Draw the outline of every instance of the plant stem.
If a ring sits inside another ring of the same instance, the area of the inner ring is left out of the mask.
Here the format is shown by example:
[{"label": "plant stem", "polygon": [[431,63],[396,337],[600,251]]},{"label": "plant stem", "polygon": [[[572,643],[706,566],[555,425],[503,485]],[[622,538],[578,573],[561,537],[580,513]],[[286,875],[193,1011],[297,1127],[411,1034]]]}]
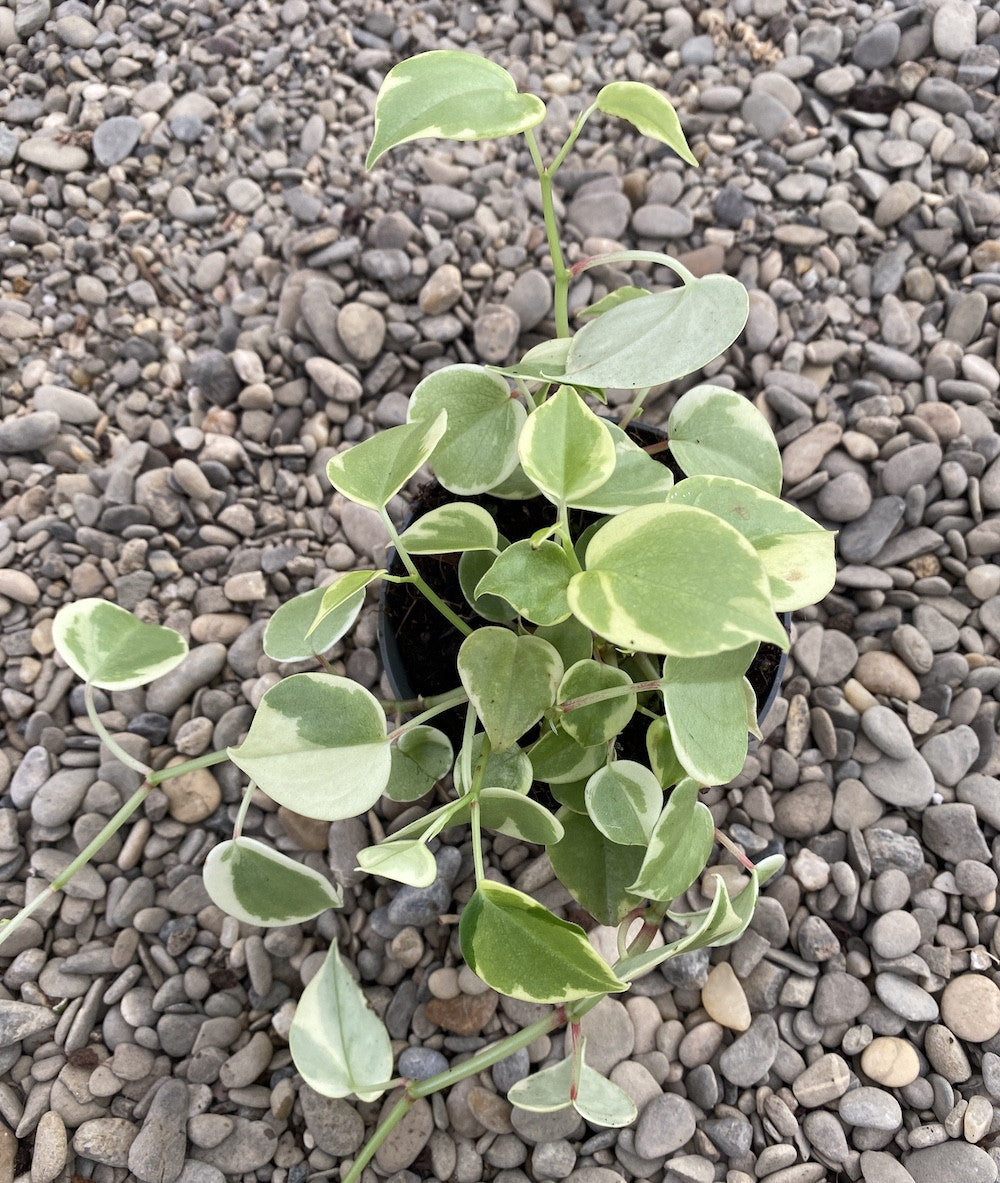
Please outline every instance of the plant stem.
[{"label": "plant stem", "polygon": [[234,823],[233,840],[237,840],[242,834],[242,830],[246,815],[249,809],[254,791],[257,787],[251,779],[244,793],[238,813]]},{"label": "plant stem", "polygon": [[227,750],[207,753],[179,764],[170,766],[159,770],[151,770],[147,776],[147,782],[152,788],[165,781],[207,767],[223,762],[229,758]]},{"label": "plant stem", "polygon": [[407,551],[404,547],[386,508],[382,507],[381,516],[396,552],[406,568],[414,584],[425,598],[456,628],[465,636],[472,635],[472,628],[454,612],[427,584],[421,576]]},{"label": "plant stem", "polygon": [[88,681],[85,685],[85,703],[88,716],[99,738],[114,756],[127,766],[146,778],[151,772],[150,766],[137,759],[120,746],[108,731],[99,717],[94,700],[94,686]]},{"label": "plant stem", "polygon": [[413,729],[434,717],[453,707],[460,705],[468,699],[467,691],[460,687],[455,690],[433,697],[437,700],[433,706],[429,707],[388,734],[388,741],[392,742],[408,731]]},{"label": "plant stem", "polygon": [[588,257],[574,264],[571,271],[574,278],[590,268],[622,262],[647,262],[666,267],[679,276],[685,285],[696,281],[694,274],[672,257],[659,252],[635,250],[625,250]]},{"label": "plant stem", "polygon": [[343,1178],[342,1183],[357,1183],[366,1167],[393,1129],[409,1112],[417,1098],[410,1093],[409,1085],[403,1095],[377,1129],[356,1159],[347,1175]]},{"label": "plant stem", "polygon": [[624,431],[640,412],[644,401],[652,388],[646,387],[637,390],[631,403],[619,423],[619,427]]},{"label": "plant stem", "polygon": [[743,868],[751,872],[756,869],[754,864],[740,848],[724,833],[719,828],[715,828],[715,838],[726,850],[734,856]]},{"label": "plant stem", "polygon": [[573,273],[565,264],[559,237],[554,205],[552,179],[558,163],[547,169],[543,163],[536,139],[531,128],[524,133],[540,182],[543,217],[548,246],[554,274],[554,313],[557,335],[563,337],[570,337],[568,313],[568,289]]},{"label": "plant stem", "polygon": [[635,682],[619,686],[611,687],[580,696],[574,699],[565,700],[557,705],[557,709],[565,713],[617,697],[632,693],[640,693],[658,690],[662,684],[663,679],[655,678],[647,681]]}]

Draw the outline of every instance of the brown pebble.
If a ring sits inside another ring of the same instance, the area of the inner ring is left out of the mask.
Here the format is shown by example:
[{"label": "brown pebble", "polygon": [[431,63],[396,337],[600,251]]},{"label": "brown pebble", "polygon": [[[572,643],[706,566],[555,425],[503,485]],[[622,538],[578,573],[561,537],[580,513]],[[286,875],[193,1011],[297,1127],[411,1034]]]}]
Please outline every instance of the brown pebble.
[{"label": "brown pebble", "polygon": [[305,817],[281,805],[278,810],[278,819],[286,833],[302,850],[320,852],[325,851],[327,847],[330,822]]},{"label": "brown pebble", "polygon": [[[183,823],[190,824],[205,820],[217,809],[221,801],[221,790],[212,772],[207,768],[200,768],[164,781],[159,785],[168,800],[168,810],[172,818]],[[168,768],[185,762],[179,758],[174,758],[168,764]]]},{"label": "brown pebble", "polygon": [[509,1102],[487,1089],[477,1085],[469,1089],[467,1100],[468,1107],[477,1120],[488,1130],[496,1134],[506,1134],[514,1131],[510,1118],[512,1107]]},{"label": "brown pebble", "polygon": [[490,990],[474,996],[464,994],[448,999],[433,999],[426,1003],[425,1012],[428,1019],[438,1026],[455,1034],[466,1036],[479,1034],[494,1015],[500,998],[495,991]]}]

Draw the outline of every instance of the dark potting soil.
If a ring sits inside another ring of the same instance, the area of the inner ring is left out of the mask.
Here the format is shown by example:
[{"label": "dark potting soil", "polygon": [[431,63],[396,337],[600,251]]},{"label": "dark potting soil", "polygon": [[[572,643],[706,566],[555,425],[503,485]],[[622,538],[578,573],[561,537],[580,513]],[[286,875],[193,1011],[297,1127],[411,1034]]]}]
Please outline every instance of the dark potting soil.
[{"label": "dark potting soil", "polygon": [[[435,609],[412,584],[383,583],[381,601],[383,658],[394,690],[400,698],[427,697],[453,690],[460,684],[455,663],[464,636]],[[514,501],[483,494],[459,498],[432,481],[421,488],[412,504],[411,521],[442,505],[460,500],[484,507],[494,519],[501,534],[512,542],[526,538],[553,522],[553,505],[543,498]],[[458,554],[412,557],[423,579],[457,615],[472,627],[491,625],[472,609],[462,592],[458,576]],[[764,642],[746,674],[762,712],[780,669],[783,654],[777,646]],[[615,744],[620,758],[645,760],[645,719],[636,715]],[[436,717],[432,724],[447,733],[457,748],[461,740],[465,710],[460,707]],[[663,440],[663,434],[645,426],[632,425],[629,431],[643,447]],[[573,538],[598,519],[598,515],[570,510],[570,524]],[[682,476],[669,452],[661,451],[654,457]],[[391,575],[406,574],[399,556],[394,553],[389,568]]]}]

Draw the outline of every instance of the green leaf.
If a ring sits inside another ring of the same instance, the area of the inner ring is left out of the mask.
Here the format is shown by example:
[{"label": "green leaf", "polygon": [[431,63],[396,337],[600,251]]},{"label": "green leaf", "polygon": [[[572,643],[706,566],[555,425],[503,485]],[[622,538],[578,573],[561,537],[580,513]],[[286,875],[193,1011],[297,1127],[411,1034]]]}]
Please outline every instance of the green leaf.
[{"label": "green leaf", "polygon": [[539,496],[539,492],[523,471],[518,463],[511,474],[498,484],[493,486],[489,491],[491,496],[504,500],[525,500]]},{"label": "green leaf", "polygon": [[447,428],[435,449],[432,462],[435,474],[442,485],[454,493],[464,496],[486,492],[509,477],[516,468],[518,439],[527,413],[521,402],[513,396],[504,379],[480,366],[462,364],[445,367],[430,374],[417,385],[410,398],[408,418],[411,424],[433,421],[443,410],[447,415]]},{"label": "green leaf", "polygon": [[457,661],[459,676],[495,750],[502,751],[509,747],[540,719],[543,713],[553,705],[563,670],[558,654],[548,643],[532,636],[518,636],[506,628],[486,627],[475,631],[462,642]]},{"label": "green leaf", "polygon": [[541,805],[519,792],[501,788],[484,788],[479,795],[481,821],[485,828],[528,842],[546,846],[560,841],[563,836],[563,828],[559,821]]},{"label": "green leaf", "polygon": [[682,656],[707,655],[738,647],[752,640],[768,640],[786,649],[789,642],[771,606],[769,581],[756,551],[737,530],[710,513],[692,507],[669,504],[635,508],[609,520],[592,538],[586,550],[587,570],[571,579],[567,595],[574,615],[594,631],[624,649]]},{"label": "green leaf", "polygon": [[354,592],[327,615],[323,615],[321,625],[313,627],[319,613],[326,588],[317,588],[282,603],[267,623],[263,640],[264,651],[272,660],[286,662],[305,660],[326,652],[349,631],[357,618],[364,601],[364,589]]},{"label": "green leaf", "polygon": [[568,783],[585,779],[605,763],[607,759],[607,746],[602,744],[584,748],[561,729],[553,731],[545,731],[531,748],[529,754],[535,779],[551,784]]},{"label": "green leaf", "polygon": [[364,995],[341,961],[336,947],[332,945],[321,968],[306,986],[298,1003],[289,1033],[289,1044],[295,1067],[309,1086],[325,1097],[343,1098],[353,1094],[363,1101],[375,1100],[384,1090],[373,1086],[388,1082],[392,1074],[393,1058],[389,1035],[383,1023],[368,1007]]},{"label": "green leaf", "polygon": [[546,107],[536,96],[518,93],[515,79],[499,65],[469,52],[451,50],[435,50],[413,56],[393,66],[384,79],[376,100],[374,137],[366,159],[366,169],[371,169],[383,154],[391,148],[414,139],[432,137],[464,141],[492,139],[521,133],[543,122]]},{"label": "green leaf", "polygon": [[776,496],[780,494],[782,483],[782,469],[779,449],[773,433],[766,419],[749,400],[728,389],[712,385],[699,385],[681,395],[668,417],[667,428],[673,454],[688,477],[706,474],[733,477],[746,482]]},{"label": "green leaf", "polygon": [[636,1105],[624,1090],[584,1063],[581,1068],[576,1097],[572,1102],[575,1110],[589,1123],[606,1127],[619,1128],[630,1125],[638,1115]]},{"label": "green leaf", "polygon": [[564,371],[570,344],[570,338],[553,338],[543,341],[529,349],[516,364],[505,367],[488,367],[492,372],[527,381],[549,383],[559,380]]},{"label": "green leaf", "polygon": [[[561,709],[560,724],[564,731],[584,748],[607,743],[620,733],[631,718],[636,708],[636,694],[629,692],[570,710]],[[567,670],[558,689],[557,700],[563,704],[584,696],[631,685],[632,679],[622,670],[586,658]]]},{"label": "green leaf", "polygon": [[587,812],[597,829],[612,842],[622,845],[647,846],[663,807],[663,790],[653,773],[643,765],[630,760],[618,760],[595,772],[588,780],[585,792]]},{"label": "green leaf", "polygon": [[327,465],[327,477],[336,490],[353,501],[381,512],[389,501],[428,460],[447,429],[447,414],[442,411],[426,421],[404,424],[381,431],[331,458]]},{"label": "green leaf", "polygon": [[586,779],[565,783],[549,783],[547,786],[551,794],[560,805],[564,805],[575,813],[587,815],[585,797]]},{"label": "green leaf", "polygon": [[743,481],[729,477],[701,475],[681,481],[669,496],[670,503],[691,505],[711,512],[734,527],[754,546],[768,575],[773,606],[776,612],[792,611],[812,604],[823,598],[833,586],[836,576],[835,533],[824,529],[799,509]]},{"label": "green leaf", "polygon": [[559,654],[563,662],[564,668],[568,669],[577,662],[590,657],[593,649],[593,637],[589,629],[570,616],[566,620],[550,626],[542,626],[536,629],[534,635],[552,644]]},{"label": "green leaf", "polygon": [[[533,777],[531,763],[523,751],[515,744],[501,752],[490,749],[481,780],[481,788],[501,788],[522,794],[529,792]],[[465,783],[462,759],[455,761],[454,775],[455,787],[460,794],[468,793],[471,786]],[[475,768],[482,751],[485,736],[481,732],[476,734],[472,742],[471,767]]]},{"label": "green leaf", "polygon": [[574,1058],[570,1056],[557,1064],[516,1082],[508,1091],[507,1098],[514,1106],[528,1112],[554,1112],[567,1107],[571,1104],[571,1092],[574,1070]]},{"label": "green leaf", "polygon": [[358,867],[366,872],[419,888],[429,887],[437,877],[436,863],[433,855],[421,840],[391,840],[359,850],[357,857]]},{"label": "green leaf", "polygon": [[559,1003],[592,995],[618,991],[624,987],[603,959],[592,949],[582,929],[558,918],[523,892],[489,880],[482,880],[463,911],[459,928],[462,953],[471,970],[500,993],[524,1000],[545,1003]]},{"label": "green leaf", "polygon": [[184,638],[175,630],[139,620],[136,616],[115,604],[97,598],[85,598],[64,606],[56,613],[52,628],[53,643],[60,656],[79,677],[95,686],[108,690],[126,690],[141,686],[171,671],[183,661],[188,651]]},{"label": "green leaf", "polygon": [[674,483],[670,469],[657,461],[631,440],[626,433],[614,424],[604,423],[615,445],[615,469],[609,479],[597,489],[583,497],[571,499],[569,503],[574,507],[604,514],[618,514],[630,508],[665,500]]},{"label": "green leaf", "polygon": [[595,105],[598,110],[627,120],[642,134],[666,144],[670,147],[689,164],[698,167],[698,162],[688,146],[675,110],[672,105],[662,94],[643,83],[630,81],[620,81],[606,85],[598,94]]},{"label": "green leaf", "polygon": [[426,794],[452,768],[453,752],[451,742],[445,734],[435,728],[427,726],[417,726],[403,734],[392,748],[390,777],[384,793],[395,802],[409,802],[417,800]]},{"label": "green leaf", "polygon": [[599,831],[588,816],[567,806],[559,811],[558,817],[564,829],[564,839],[547,849],[556,877],[600,924],[611,926],[619,924],[630,911],[642,902],[642,897],[628,890],[639,872],[645,852],[640,846],[624,846],[612,842]]},{"label": "green leaf", "polygon": [[571,384],[609,388],[637,389],[662,384],[698,370],[716,358],[736,340],[745,325],[749,305],[747,293],[740,282],[726,275],[713,274],[688,282],[680,288],[661,291],[616,307],[585,325],[573,336],[564,379]]},{"label": "green leaf", "polygon": [[613,308],[650,294],[648,290],[629,285],[624,285],[609,292],[599,300],[583,309],[576,315],[580,317],[601,315]]},{"label": "green leaf", "polygon": [[400,537],[405,549],[412,554],[436,554],[475,550],[493,551],[497,548],[498,538],[496,524],[488,512],[480,506],[470,503],[457,502],[435,508],[415,521]]},{"label": "green leaf", "polygon": [[294,674],[271,687],[262,698],[243,744],[228,749],[229,758],[278,804],[311,818],[335,821],[362,813],[372,807],[385,788],[390,774],[391,756],[383,710],[372,694],[356,682],[332,674]]},{"label": "green leaf", "polygon": [[270,927],[302,923],[317,916],[331,907],[341,907],[344,895],[318,872],[252,838],[242,837],[223,842],[212,848],[205,860],[203,874],[206,891],[214,903],[226,913],[247,924]]},{"label": "green leaf", "polygon": [[745,762],[748,747],[747,705],[744,676],[757,651],[757,643],[708,657],[690,658],[666,658],[664,663],[662,693],[674,749],[687,774],[705,785],[725,784],[739,774]]},{"label": "green leaf", "polygon": [[667,720],[661,716],[651,722],[646,734],[646,746],[651,768],[662,788],[668,788],[675,784],[686,775],[684,768],[677,757]]},{"label": "green leaf", "polygon": [[710,811],[698,798],[699,784],[687,777],[674,788],[653,830],[640,872],[629,890],[661,902],[669,902],[687,890],[704,870],[714,844],[715,825]]},{"label": "green leaf", "polygon": [[325,636],[327,618],[333,616],[335,621],[341,619],[344,610],[343,606],[351,602],[359,593],[363,597],[364,589],[387,573],[385,569],[364,570],[346,572],[320,590],[321,594],[315,615],[305,635],[311,644],[311,637],[315,631]]},{"label": "green leaf", "polygon": [[536,546],[526,539],[514,543],[500,553],[475,588],[475,598],[477,602],[485,595],[498,596],[516,609],[518,614],[535,624],[553,625],[567,619],[571,613],[566,598],[566,586],[579,568],[558,544],[547,540]]},{"label": "green leaf", "polygon": [[612,475],[615,465],[615,446],[605,425],[586,405],[576,390],[568,386],[562,386],[529,416],[521,434],[519,450],[521,464],[526,474],[548,498],[558,504],[573,502],[598,488]]},{"label": "green leaf", "polygon": [[[461,554],[458,566],[458,574],[460,587],[467,601],[477,614],[487,621],[504,624],[516,619],[518,614],[515,608],[502,598],[491,595],[477,596],[476,590],[480,582],[491,568],[495,560],[494,553],[485,551],[468,551]],[[502,552],[508,545],[506,539],[500,538],[498,542]]]}]

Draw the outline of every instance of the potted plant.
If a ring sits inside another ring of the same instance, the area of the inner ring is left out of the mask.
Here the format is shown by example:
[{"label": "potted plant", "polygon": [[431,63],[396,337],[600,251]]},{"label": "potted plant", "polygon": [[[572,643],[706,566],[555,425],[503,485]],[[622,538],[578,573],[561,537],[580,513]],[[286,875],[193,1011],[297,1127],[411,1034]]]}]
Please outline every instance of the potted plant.
[{"label": "potted plant", "polygon": [[[594,111],[621,118],[695,164],[670,103],[642,83],[616,82],[603,88],[546,167],[533,133],[546,110],[499,66],[464,52],[434,51],[392,68],[378,96],[370,168],[392,147],[429,135],[469,141],[523,133],[538,174],[554,280],[556,335],[508,368],[449,365],[424,377],[411,394],[408,420],[334,456],[327,469],[336,491],[379,514],[396,550],[392,568],[352,571],[281,606],[267,625],[264,650],[278,662],[319,661],[319,671],[291,673],[266,692],[240,745],[156,770],[135,759],[108,733],[95,706],[94,691],[136,688],[171,670],[187,653],[183,637],[101,600],[83,600],[58,611],[52,634],[58,652],[85,682],[90,722],[108,748],[142,775],[143,784],[94,840],[0,932],[0,941],[65,883],[164,780],[229,758],[250,778],[233,837],[212,849],[203,867],[207,891],[220,907],[250,925],[304,922],[342,901],[329,879],[240,832],[254,787],[298,814],[329,821],[366,813],[384,796],[415,808],[412,820],[358,854],[361,869],[398,883],[428,887],[437,875],[432,845],[445,830],[467,826],[477,884],[460,918],[461,950],[470,968],[498,992],[555,1007],[541,1020],[427,1081],[394,1079],[390,1038],[334,946],[302,995],[290,1033],[291,1054],[302,1077],[321,1094],[372,1099],[398,1087],[398,1101],[345,1177],[351,1183],[416,1099],[473,1074],[568,1023],[567,1058],[512,1087],[508,1099],[525,1109],[548,1110],[571,1105],[594,1124],[625,1125],[636,1116],[630,1097],[588,1066],[579,1021],[597,1002],[679,953],[734,940],[749,924],[761,885],[781,868],[780,857],[753,864],[718,831],[699,793],[740,773],[759,706],[746,677],[761,645],[788,648],[780,615],[821,599],[834,579],[833,536],[779,498],[782,471],[776,442],[762,414],[735,392],[713,385],[691,388],[676,401],[667,424],[667,441],[640,446],[627,431],[649,389],[699,370],[734,342],[744,325],[748,301],[742,285],[723,274],[697,278],[669,256],[633,250],[565,263],[556,226],[552,179]],[[331,670],[323,655],[351,629],[370,585],[380,582],[419,595],[457,640],[450,686],[432,695],[385,701]],[[545,847],[564,886],[600,924],[619,926],[619,957],[605,961],[579,928],[487,872],[483,835],[492,831]],[[680,284],[653,292],[623,287],[585,311],[583,327],[570,333],[569,282],[590,267],[617,262],[651,263],[673,272]],[[386,506],[430,463],[443,496],[400,532]],[[720,875],[699,910],[696,890],[718,839],[745,870],[745,884],[733,894]],[[611,388],[636,392],[619,424],[594,412]],[[455,709],[461,713],[454,741],[435,723]],[[674,470],[650,454],[669,450]]]}]

